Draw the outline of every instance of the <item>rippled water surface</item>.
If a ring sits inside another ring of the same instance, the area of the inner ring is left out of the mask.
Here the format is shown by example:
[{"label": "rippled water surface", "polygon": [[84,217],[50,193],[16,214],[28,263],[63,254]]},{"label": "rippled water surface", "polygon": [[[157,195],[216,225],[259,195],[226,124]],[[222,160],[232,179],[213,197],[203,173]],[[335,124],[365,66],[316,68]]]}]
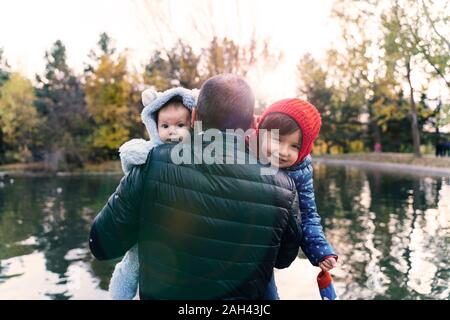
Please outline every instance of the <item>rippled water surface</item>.
[{"label": "rippled water surface", "polygon": [[[341,299],[450,299],[450,270],[448,245],[450,238],[450,179],[432,176],[399,175],[379,171],[318,164],[315,168],[315,187],[317,203],[328,238],[339,255],[340,267],[335,274],[335,285]],[[88,251],[87,241],[91,220],[103,206],[119,182],[120,176],[106,176],[51,177],[22,177],[0,181],[0,299],[108,299],[107,288],[114,262],[96,262]]]}]

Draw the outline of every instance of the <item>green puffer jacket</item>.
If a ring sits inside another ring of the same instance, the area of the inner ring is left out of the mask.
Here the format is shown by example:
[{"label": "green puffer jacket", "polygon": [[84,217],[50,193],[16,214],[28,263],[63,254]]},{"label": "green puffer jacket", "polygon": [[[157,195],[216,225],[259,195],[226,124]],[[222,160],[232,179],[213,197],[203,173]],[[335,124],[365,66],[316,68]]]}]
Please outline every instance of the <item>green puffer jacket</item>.
[{"label": "green puffer jacket", "polygon": [[[262,164],[173,164],[170,156],[173,145],[163,145],[152,149],[145,165],[136,167],[122,179],[118,188],[95,219],[90,236],[90,248],[95,257],[101,260],[117,258],[123,255],[135,244],[139,244],[139,293],[141,299],[261,299],[265,293],[274,268],[287,268],[297,256],[302,235],[298,227],[299,221],[298,197],[293,181],[281,170],[275,175],[260,175]],[[248,152],[238,151],[233,143],[224,146],[223,160],[231,155],[233,160],[249,156]]]}]

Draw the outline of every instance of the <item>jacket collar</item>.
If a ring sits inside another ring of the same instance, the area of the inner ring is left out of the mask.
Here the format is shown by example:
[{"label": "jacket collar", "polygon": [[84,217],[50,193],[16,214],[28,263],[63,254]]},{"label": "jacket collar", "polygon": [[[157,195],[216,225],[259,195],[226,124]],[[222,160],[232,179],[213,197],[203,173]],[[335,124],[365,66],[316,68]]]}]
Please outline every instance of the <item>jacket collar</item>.
[{"label": "jacket collar", "polygon": [[303,161],[295,165],[285,169],[288,171],[295,171],[302,170],[308,166],[312,163],[312,159],[310,155],[308,155]]}]

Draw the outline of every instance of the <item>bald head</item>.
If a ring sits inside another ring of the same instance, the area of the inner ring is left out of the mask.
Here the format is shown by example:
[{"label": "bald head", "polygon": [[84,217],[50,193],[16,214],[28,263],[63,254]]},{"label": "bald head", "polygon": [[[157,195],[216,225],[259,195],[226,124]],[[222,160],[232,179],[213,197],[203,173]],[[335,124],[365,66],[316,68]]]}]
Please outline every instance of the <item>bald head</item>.
[{"label": "bald head", "polygon": [[249,85],[242,77],[232,74],[221,74],[208,79],[201,87],[198,99],[197,108],[197,120],[202,121],[202,126],[205,130],[213,128],[221,130],[242,128],[244,131],[250,128],[253,120],[254,108],[255,100],[254,95]]}]

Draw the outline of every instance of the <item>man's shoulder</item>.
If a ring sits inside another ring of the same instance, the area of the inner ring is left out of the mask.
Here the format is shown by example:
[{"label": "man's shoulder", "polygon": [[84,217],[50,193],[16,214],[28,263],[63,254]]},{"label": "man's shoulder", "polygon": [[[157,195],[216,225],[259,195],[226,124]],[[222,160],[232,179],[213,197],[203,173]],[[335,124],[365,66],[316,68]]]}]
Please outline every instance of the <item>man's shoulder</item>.
[{"label": "man's shoulder", "polygon": [[153,161],[161,161],[165,162],[170,160],[171,151],[176,144],[160,144],[162,145],[157,145],[153,147],[151,151],[148,154],[146,162],[147,164]]},{"label": "man's shoulder", "polygon": [[[150,151],[147,160],[147,164],[154,162],[173,163],[177,164],[181,167],[188,167],[191,174],[195,173],[207,175],[220,176],[223,178],[231,178],[243,181],[250,181],[291,190],[295,190],[295,184],[289,176],[284,170],[275,170],[254,160],[250,161],[246,151],[243,157],[238,157],[239,152],[234,153],[232,157],[231,162],[227,162],[227,155],[224,153],[222,160],[217,163],[213,163],[209,164],[203,159],[203,155],[199,157],[198,156],[186,157],[192,162],[178,164],[179,161],[173,161],[172,156],[172,151],[178,144],[164,144],[155,147]],[[200,163],[194,163],[194,158],[198,159],[202,158]],[[192,147],[189,152],[196,152]]]},{"label": "man's shoulder", "polygon": [[273,184],[279,187],[295,191],[295,184],[291,177],[283,170],[278,170],[275,174],[271,175],[263,176],[265,182]]}]

